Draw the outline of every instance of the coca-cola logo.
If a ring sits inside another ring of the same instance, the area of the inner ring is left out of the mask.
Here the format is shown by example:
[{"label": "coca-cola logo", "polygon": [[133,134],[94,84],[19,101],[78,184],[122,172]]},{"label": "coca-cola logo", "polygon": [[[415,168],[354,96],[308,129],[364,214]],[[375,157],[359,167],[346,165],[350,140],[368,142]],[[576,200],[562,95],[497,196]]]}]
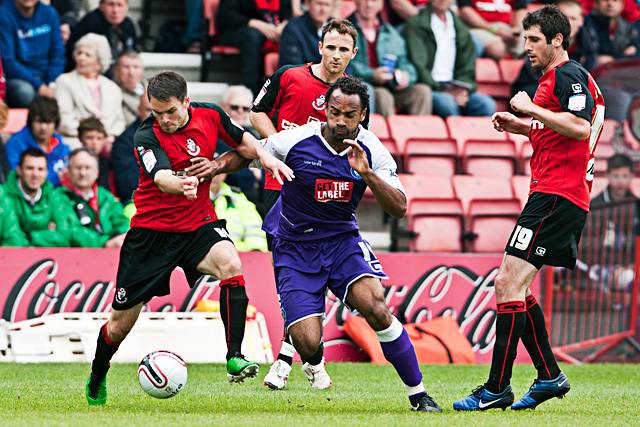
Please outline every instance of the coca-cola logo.
[{"label": "coca-cola logo", "polygon": [[[493,302],[494,294],[493,280],[498,272],[497,266],[480,275],[464,266],[437,265],[426,272],[415,283],[408,285],[399,285],[395,284],[385,287],[385,299],[392,312],[403,323],[416,323],[442,316],[451,316],[458,322],[461,331],[468,339],[476,352],[487,353],[492,349],[495,339],[495,329],[494,322],[496,315]],[[345,337],[342,327],[349,313],[349,309],[330,293],[326,299],[326,307],[324,323],[325,341],[329,347],[334,339],[343,341]]]},{"label": "coca-cola logo", "polygon": [[[4,306],[2,310],[2,319],[12,322],[63,312],[107,312],[111,310],[111,304],[114,298],[115,284],[113,280],[94,280],[90,283],[85,283],[80,280],[72,280],[68,283],[59,283],[57,276],[59,272],[58,262],[50,258],[39,260],[26,269],[12,286],[4,302]],[[200,299],[215,298],[218,280],[205,275],[192,289],[184,287],[176,291],[168,303],[164,297],[153,299],[144,307],[144,311],[191,311]]]}]

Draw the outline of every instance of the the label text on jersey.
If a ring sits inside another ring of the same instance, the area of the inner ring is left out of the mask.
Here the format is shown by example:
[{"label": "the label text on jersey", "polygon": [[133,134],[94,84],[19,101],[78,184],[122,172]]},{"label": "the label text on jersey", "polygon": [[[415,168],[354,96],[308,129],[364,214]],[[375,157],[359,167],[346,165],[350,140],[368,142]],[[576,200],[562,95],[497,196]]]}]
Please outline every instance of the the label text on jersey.
[{"label": "the label text on jersey", "polygon": [[349,181],[339,181],[328,179],[321,179],[317,178],[315,182],[315,200],[324,203],[332,201],[337,202],[350,202],[353,191],[354,183]]}]

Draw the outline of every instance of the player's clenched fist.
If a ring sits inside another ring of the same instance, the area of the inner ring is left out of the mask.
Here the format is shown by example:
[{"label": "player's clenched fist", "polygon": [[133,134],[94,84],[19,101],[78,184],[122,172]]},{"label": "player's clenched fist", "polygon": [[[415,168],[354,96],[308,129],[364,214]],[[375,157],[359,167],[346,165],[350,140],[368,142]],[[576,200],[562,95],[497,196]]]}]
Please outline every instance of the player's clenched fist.
[{"label": "player's clenched fist", "polygon": [[197,189],[199,181],[198,178],[192,176],[188,176],[183,178],[182,184],[182,191],[185,197],[189,200],[195,200],[197,196]]},{"label": "player's clenched fist", "polygon": [[510,101],[510,104],[513,110],[525,114],[529,114],[530,108],[533,104],[531,99],[528,94],[524,91],[520,91],[514,95]]}]

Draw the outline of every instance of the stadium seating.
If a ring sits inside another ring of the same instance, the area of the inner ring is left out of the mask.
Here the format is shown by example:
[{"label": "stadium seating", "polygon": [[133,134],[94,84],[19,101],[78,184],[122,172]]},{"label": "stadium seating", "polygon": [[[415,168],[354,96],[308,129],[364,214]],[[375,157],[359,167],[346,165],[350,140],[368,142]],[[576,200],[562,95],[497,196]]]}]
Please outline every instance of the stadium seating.
[{"label": "stadium seating", "polygon": [[521,59],[502,59],[499,63],[500,72],[502,77],[502,81],[511,86],[516,79],[523,65],[524,61]]},{"label": "stadium seating", "polygon": [[379,114],[371,114],[370,117],[369,128],[379,139],[385,146],[394,157],[399,154],[394,140],[391,135],[387,122],[385,117]]},{"label": "stadium seating", "polygon": [[201,72],[200,81],[207,81],[207,77],[210,63],[213,58],[220,56],[234,56],[239,54],[239,49],[235,47],[219,45],[215,44],[215,37],[217,33],[216,29],[215,20],[220,3],[220,0],[204,0],[203,3],[205,23],[205,28],[207,29],[208,41],[207,45],[203,46],[202,53]]},{"label": "stadium seating", "polygon": [[488,117],[477,117],[449,116],[446,121],[452,137],[457,141],[458,148],[462,158],[462,171],[473,175],[486,176],[497,176],[508,178],[515,174],[516,156],[515,142],[507,138],[507,133],[494,130]]},{"label": "stadium seating", "polygon": [[431,175],[452,176],[456,171],[458,152],[456,141],[450,137],[446,124],[443,119],[437,116],[420,116],[398,115],[387,118],[391,134],[396,143],[398,152],[403,153],[406,170],[410,172]]},{"label": "stadium seating", "polygon": [[448,177],[429,177],[417,175],[401,175],[400,178],[407,193],[408,207],[409,228],[418,235],[410,243],[410,250],[418,251],[460,252],[462,248],[463,222],[463,210],[460,201],[456,198],[451,181]]},{"label": "stadium seating", "polygon": [[519,199],[522,207],[527,203],[530,187],[530,176],[516,175],[511,178],[513,192],[514,196]]},{"label": "stadium seating", "polygon": [[11,134],[17,132],[23,128],[27,124],[28,109],[17,109],[9,109],[7,120],[7,122],[3,129],[0,130],[0,133],[5,134]]},{"label": "stadium seating", "polygon": [[478,252],[501,252],[504,248],[505,236],[509,235],[521,210],[521,201],[514,196],[511,180],[492,177],[454,176],[453,181],[455,193],[461,201],[465,215],[466,230],[473,234],[471,241],[464,247],[468,250]]},{"label": "stadium seating", "polygon": [[511,89],[508,83],[503,80],[498,63],[494,60],[490,58],[477,58],[475,63],[476,67],[475,76],[478,87],[478,91],[496,98],[508,98],[511,93]]}]

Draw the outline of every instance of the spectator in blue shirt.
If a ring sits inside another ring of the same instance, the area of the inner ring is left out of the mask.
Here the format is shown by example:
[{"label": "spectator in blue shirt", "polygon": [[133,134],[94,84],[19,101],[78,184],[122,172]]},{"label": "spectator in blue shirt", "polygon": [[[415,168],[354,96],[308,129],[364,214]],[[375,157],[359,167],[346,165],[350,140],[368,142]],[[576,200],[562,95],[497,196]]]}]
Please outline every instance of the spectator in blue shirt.
[{"label": "spectator in blue shirt", "polygon": [[13,171],[19,165],[21,154],[29,148],[35,148],[46,154],[48,168],[48,179],[54,187],[60,185],[60,180],[67,172],[67,166],[70,149],[63,141],[61,135],[55,132],[60,120],[60,114],[56,100],[46,97],[36,96],[29,108],[27,124],[23,129],[13,135],[6,144],[6,153],[9,166]]},{"label": "spectator in blue shirt", "polygon": [[327,22],[331,15],[334,5],[334,0],[309,0],[308,5],[308,11],[303,15],[291,20],[283,30],[279,46],[279,65],[297,65],[311,62],[318,63],[321,58],[318,46],[323,25]]},{"label": "spectator in blue shirt", "polygon": [[7,102],[10,107],[28,107],[34,97],[38,95],[50,97],[54,97],[54,88],[53,83],[59,75],[63,72],[65,63],[64,47],[61,35],[59,17],[55,9],[36,0],[5,0],[0,7],[0,45],[7,82]]}]

